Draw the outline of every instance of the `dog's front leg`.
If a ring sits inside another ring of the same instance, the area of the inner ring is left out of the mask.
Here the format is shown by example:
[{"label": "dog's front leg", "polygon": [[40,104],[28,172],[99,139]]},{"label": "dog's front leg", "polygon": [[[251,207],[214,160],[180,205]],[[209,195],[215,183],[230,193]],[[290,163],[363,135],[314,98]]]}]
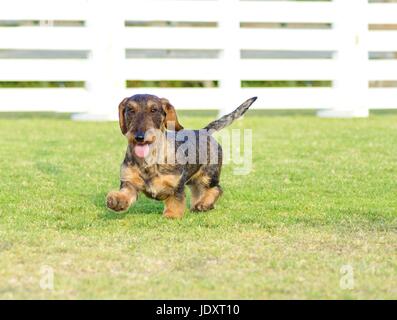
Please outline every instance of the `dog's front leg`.
[{"label": "dog's front leg", "polygon": [[185,205],[185,193],[183,192],[184,193],[179,193],[175,195],[173,195],[164,200],[165,207],[163,213],[164,217],[174,219],[179,219],[183,217],[185,210],[186,206]]},{"label": "dog's front leg", "polygon": [[119,191],[114,191],[110,192],[107,196],[107,207],[113,211],[120,212],[128,210],[132,204],[137,200],[138,191],[142,188],[144,181],[140,178],[138,170],[134,167],[129,166],[123,164],[121,168],[121,182]]},{"label": "dog's front leg", "polygon": [[173,195],[169,196],[164,202],[165,205],[163,213],[164,217],[169,218],[178,219],[183,217],[186,208],[185,201],[186,198],[184,190],[188,175],[186,170],[183,170],[178,184]]},{"label": "dog's front leg", "polygon": [[120,191],[114,191],[110,192],[107,196],[107,207],[112,210],[118,212],[122,212],[128,210],[132,204],[136,201],[137,197],[137,191],[130,183],[122,182],[122,187],[121,185]]}]

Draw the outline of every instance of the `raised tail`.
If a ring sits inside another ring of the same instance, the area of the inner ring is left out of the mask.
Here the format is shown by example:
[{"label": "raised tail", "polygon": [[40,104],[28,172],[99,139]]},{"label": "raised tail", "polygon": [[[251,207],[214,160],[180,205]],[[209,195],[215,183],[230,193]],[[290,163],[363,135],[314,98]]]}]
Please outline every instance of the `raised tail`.
[{"label": "raised tail", "polygon": [[257,97],[254,97],[249,99],[239,106],[237,109],[230,113],[214,121],[209,124],[204,128],[208,131],[218,131],[226,127],[232,123],[235,120],[241,117],[257,99]]}]

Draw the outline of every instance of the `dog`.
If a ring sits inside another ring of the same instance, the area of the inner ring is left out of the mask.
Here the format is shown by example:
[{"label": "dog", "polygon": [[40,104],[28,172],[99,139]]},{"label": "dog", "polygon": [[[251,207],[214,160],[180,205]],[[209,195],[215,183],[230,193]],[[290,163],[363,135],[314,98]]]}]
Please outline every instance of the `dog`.
[{"label": "dog", "polygon": [[[108,208],[116,212],[122,212],[128,210],[137,199],[139,192],[143,193],[150,198],[163,201],[165,205],[163,215],[167,218],[182,218],[185,211],[185,185],[191,189],[191,211],[202,212],[213,209],[216,202],[222,194],[222,189],[219,184],[222,164],[222,148],[212,136],[214,132],[221,130],[243,115],[255,101],[256,97],[247,100],[234,111],[212,122],[200,130],[185,130],[178,120],[175,109],[167,99],[147,94],[137,94],[122,101],[119,105],[119,123],[122,134],[127,138],[128,144],[126,154],[120,170],[120,190],[110,192],[107,196],[106,204]],[[162,155],[162,161],[158,161],[160,155]]]}]

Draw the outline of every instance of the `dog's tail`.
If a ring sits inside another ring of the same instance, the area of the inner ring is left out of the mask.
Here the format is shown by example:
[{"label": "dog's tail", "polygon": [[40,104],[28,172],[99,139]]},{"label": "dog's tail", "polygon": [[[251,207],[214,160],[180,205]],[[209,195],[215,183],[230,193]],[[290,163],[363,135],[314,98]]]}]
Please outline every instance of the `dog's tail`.
[{"label": "dog's tail", "polygon": [[254,97],[249,99],[239,106],[237,109],[230,113],[214,121],[207,125],[204,129],[208,131],[210,130],[213,131],[218,131],[226,127],[232,123],[235,120],[241,117],[257,99],[257,97]]}]

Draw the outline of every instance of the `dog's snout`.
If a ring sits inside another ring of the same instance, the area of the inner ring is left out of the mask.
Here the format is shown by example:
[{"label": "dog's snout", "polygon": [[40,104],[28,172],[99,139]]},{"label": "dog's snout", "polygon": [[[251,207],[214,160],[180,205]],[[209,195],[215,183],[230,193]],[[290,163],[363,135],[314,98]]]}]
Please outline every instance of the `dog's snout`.
[{"label": "dog's snout", "polygon": [[140,131],[138,131],[135,135],[135,140],[138,142],[143,142],[145,138],[145,136],[144,132]]}]

